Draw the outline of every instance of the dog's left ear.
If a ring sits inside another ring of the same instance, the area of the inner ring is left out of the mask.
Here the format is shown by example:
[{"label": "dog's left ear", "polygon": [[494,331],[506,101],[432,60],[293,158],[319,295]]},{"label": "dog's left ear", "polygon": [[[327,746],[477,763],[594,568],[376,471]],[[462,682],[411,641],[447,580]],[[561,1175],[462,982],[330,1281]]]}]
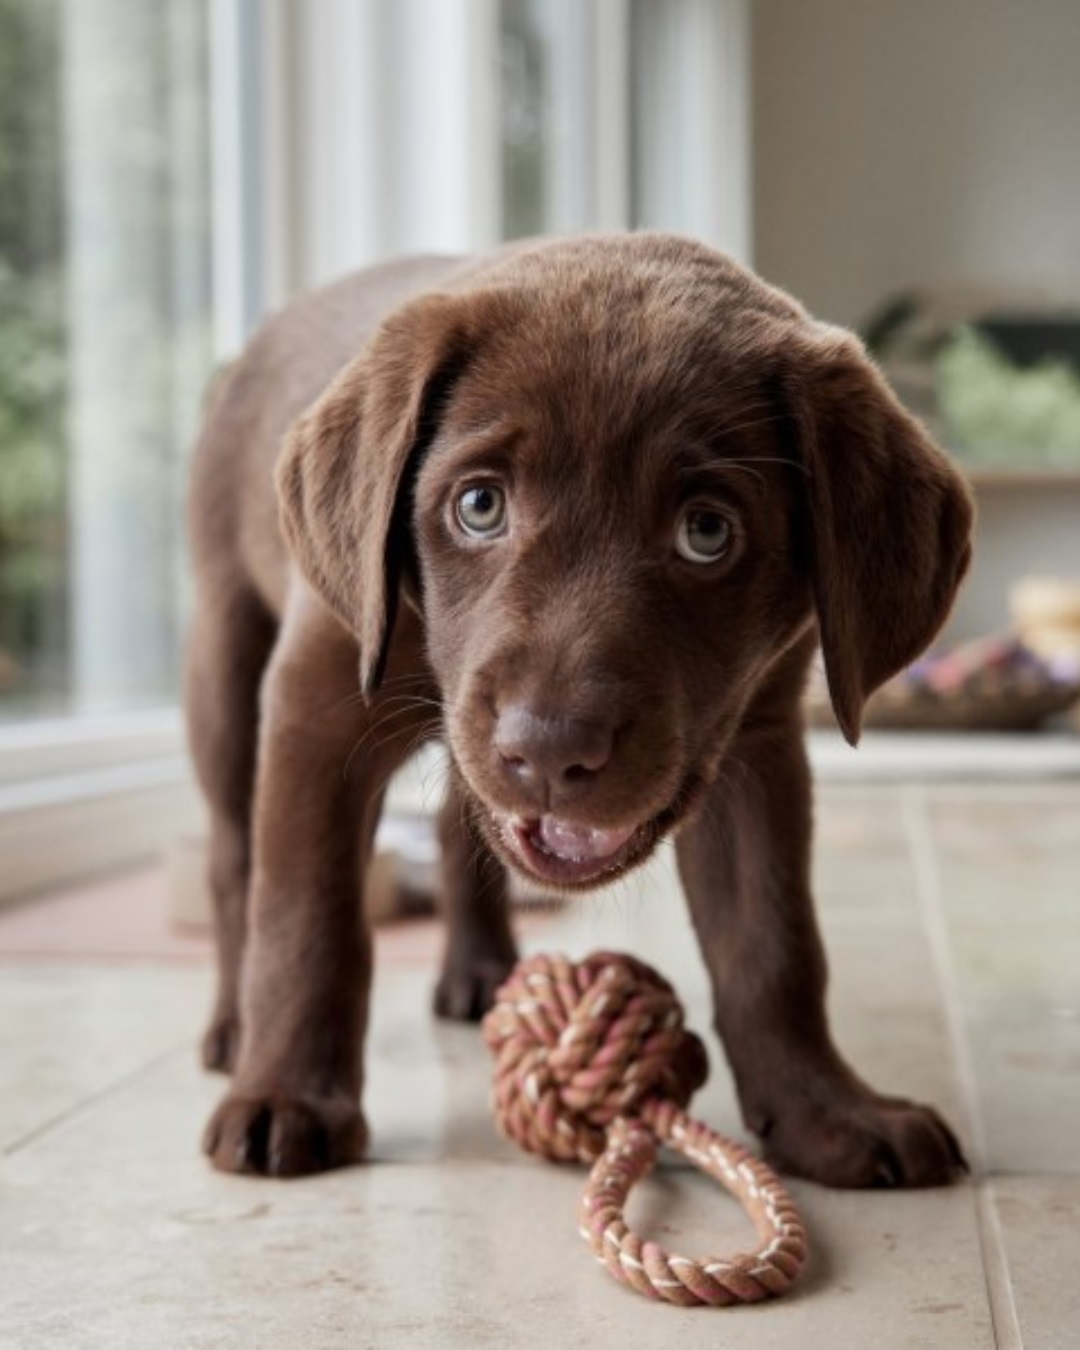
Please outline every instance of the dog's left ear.
[{"label": "dog's left ear", "polygon": [[810,570],[831,701],[840,727],[850,744],[859,739],[863,705],[871,693],[923,651],[945,621],[971,558],[972,500],[964,481],[914,418],[903,408],[856,338],[841,330],[817,325],[797,338],[785,379],[797,429],[807,504],[806,522]]},{"label": "dog's left ear", "polygon": [[407,303],[385,320],[362,351],[291,428],[279,456],[275,475],[282,529],[305,577],[359,641],[361,688],[369,695],[381,681],[395,617],[401,576],[409,554],[409,489],[422,448],[434,433],[438,404],[467,362],[475,340],[480,303],[477,297],[433,293]]}]

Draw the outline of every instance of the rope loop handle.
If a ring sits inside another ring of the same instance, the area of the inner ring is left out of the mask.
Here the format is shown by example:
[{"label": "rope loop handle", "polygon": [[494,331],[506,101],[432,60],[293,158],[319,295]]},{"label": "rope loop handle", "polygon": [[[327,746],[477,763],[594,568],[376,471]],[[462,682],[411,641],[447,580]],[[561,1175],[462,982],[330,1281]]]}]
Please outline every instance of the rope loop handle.
[{"label": "rope loop handle", "polygon": [[[630,957],[600,951],[575,964],[560,956],[535,956],[520,963],[497,993],[495,1004],[484,1020],[484,1038],[497,1059],[492,1103],[501,1129],[524,1148],[556,1161],[581,1161],[593,1164],[579,1208],[580,1233],[615,1278],[651,1298],[687,1306],[754,1302],[783,1293],[796,1280],[807,1255],[806,1233],[792,1199],[775,1173],[751,1152],[688,1116],[683,1108],[707,1074],[707,1060],[701,1040],[683,1027],[683,1011],[670,985],[651,967]],[[623,1217],[629,1191],[653,1166],[661,1142],[676,1151],[735,1195],[753,1222],[760,1241],[754,1252],[700,1261],[670,1253],[632,1231]]]},{"label": "rope loop handle", "polygon": [[[790,1196],[772,1170],[746,1150],[666,1103],[649,1103],[639,1119],[622,1118],[613,1124],[605,1151],[594,1164],[579,1206],[580,1231],[597,1257],[617,1279],[651,1298],[687,1306],[702,1304],[715,1306],[758,1301],[784,1293],[798,1276],[807,1255],[806,1233]],[[753,1221],[762,1244],[751,1253],[702,1260],[671,1254],[654,1242],[642,1239],[625,1222],[624,1209],[630,1190],[654,1165],[659,1141],[666,1143],[723,1185],[738,1199]]]}]

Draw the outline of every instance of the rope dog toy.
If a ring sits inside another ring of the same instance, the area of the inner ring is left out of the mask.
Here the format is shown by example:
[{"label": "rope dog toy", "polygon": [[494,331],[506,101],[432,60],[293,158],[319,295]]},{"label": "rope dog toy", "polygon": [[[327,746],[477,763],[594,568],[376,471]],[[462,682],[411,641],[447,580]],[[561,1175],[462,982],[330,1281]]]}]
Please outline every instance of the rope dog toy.
[{"label": "rope dog toy", "polygon": [[[598,951],[577,964],[561,956],[536,955],[520,962],[497,992],[495,1004],[482,1022],[485,1041],[496,1059],[493,1105],[501,1131],[524,1148],[555,1161],[587,1162],[593,1165],[579,1207],[580,1232],[613,1277],[652,1298],[686,1306],[755,1302],[786,1292],[804,1265],[807,1248],[804,1226],[786,1189],[772,1170],[747,1150],[688,1116],[683,1108],[709,1072],[704,1044],[683,1026],[683,1010],[670,984],[648,965],[628,956]],[[670,1253],[633,1232],[622,1217],[629,1191],[653,1166],[660,1142],[677,1151],[739,1198],[762,1242],[752,1253],[698,1261]]]}]

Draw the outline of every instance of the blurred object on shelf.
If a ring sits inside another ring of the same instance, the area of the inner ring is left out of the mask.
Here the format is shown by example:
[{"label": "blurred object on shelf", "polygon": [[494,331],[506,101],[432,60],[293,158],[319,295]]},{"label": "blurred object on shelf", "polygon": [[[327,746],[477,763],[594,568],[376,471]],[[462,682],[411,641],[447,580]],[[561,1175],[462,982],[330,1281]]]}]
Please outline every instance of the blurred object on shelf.
[{"label": "blurred object on shelf", "polygon": [[1064,300],[1039,291],[986,288],[982,290],[931,290],[901,295],[885,305],[863,326],[867,344],[904,403],[928,425],[933,434],[970,468],[1080,472],[1080,295]]},{"label": "blurred object on shelf", "polygon": [[[1080,578],[1028,577],[1020,579],[1009,591],[1009,608],[1014,627],[1022,640],[1052,668],[1067,674],[1080,670]],[[1070,719],[1074,727],[1080,731],[1080,699],[1072,707]]]},{"label": "blurred object on shelf", "polygon": [[[925,656],[892,679],[872,696],[865,709],[864,724],[867,728],[927,730],[1026,731],[1037,729],[1049,718],[1065,712],[1080,699],[1080,657],[1046,659],[1016,636],[991,636],[966,643],[947,652]],[[816,666],[806,697],[807,717],[812,726],[835,726],[822,668]]]},{"label": "blurred object on shelf", "polygon": [[1018,635],[1036,653],[1051,664],[1057,662],[1080,664],[1080,579],[1045,577],[1028,577],[1020,579],[1011,589],[1009,595],[1009,610]]}]

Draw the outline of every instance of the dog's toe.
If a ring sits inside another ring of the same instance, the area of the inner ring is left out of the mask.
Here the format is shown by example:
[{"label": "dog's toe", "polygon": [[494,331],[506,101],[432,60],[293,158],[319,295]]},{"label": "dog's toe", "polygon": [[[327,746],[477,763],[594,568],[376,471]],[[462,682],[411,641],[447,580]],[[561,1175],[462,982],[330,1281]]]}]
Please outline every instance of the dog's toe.
[{"label": "dog's toe", "polygon": [[441,975],[435,989],[434,1008],[436,1015],[446,1020],[475,1022],[480,1020],[494,1003],[496,991],[507,977],[514,963],[510,958],[477,959],[459,966],[448,963]]},{"label": "dog's toe", "polygon": [[901,1099],[867,1093],[816,1107],[811,1114],[794,1113],[774,1122],[765,1137],[766,1157],[781,1170],[837,1187],[924,1187],[944,1185],[955,1181],[968,1169],[963,1152],[952,1130],[932,1108]]},{"label": "dog's toe", "polygon": [[296,1176],[323,1171],[362,1159],[367,1145],[367,1127],[357,1105],[343,1098],[326,1099],[278,1094],[229,1094],[224,1098],[207,1125],[202,1146],[217,1170],[281,1177]]}]

